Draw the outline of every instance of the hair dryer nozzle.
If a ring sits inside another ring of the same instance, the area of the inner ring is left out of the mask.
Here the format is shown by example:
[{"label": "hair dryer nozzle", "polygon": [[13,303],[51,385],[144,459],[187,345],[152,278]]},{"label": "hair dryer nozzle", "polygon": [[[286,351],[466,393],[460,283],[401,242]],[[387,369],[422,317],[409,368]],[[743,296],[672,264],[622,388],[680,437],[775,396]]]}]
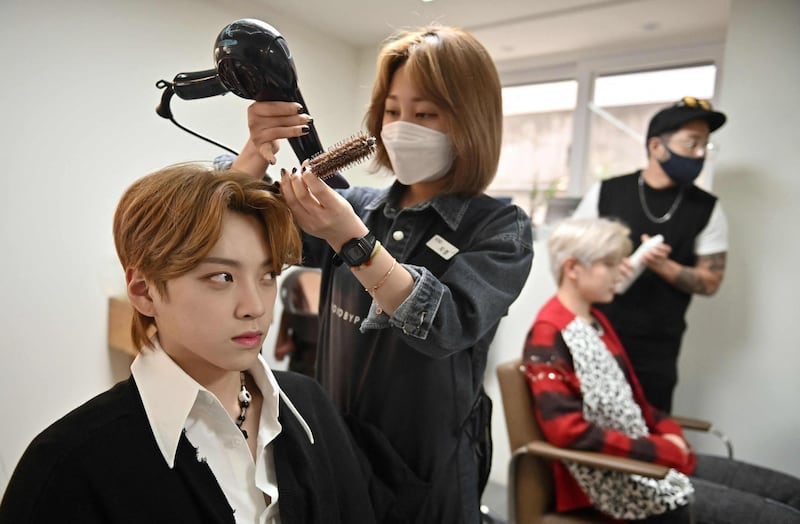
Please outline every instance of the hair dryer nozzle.
[{"label": "hair dryer nozzle", "polygon": [[194,72],[178,73],[173,80],[173,88],[176,95],[181,98],[187,100],[205,98],[219,95],[223,95],[229,91],[220,80],[215,69],[207,70]]}]

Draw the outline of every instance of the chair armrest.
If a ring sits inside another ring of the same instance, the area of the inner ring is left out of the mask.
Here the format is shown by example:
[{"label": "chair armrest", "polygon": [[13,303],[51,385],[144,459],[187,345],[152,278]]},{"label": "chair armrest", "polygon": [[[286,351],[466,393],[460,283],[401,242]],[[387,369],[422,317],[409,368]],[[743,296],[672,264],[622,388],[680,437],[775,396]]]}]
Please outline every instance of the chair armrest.
[{"label": "chair armrest", "polygon": [[554,460],[570,460],[578,463],[659,479],[665,478],[669,471],[668,467],[641,461],[594,452],[573,450],[557,447],[547,442],[536,440],[528,443],[513,452],[509,463],[507,488],[508,498],[508,524],[520,524],[516,503],[517,483],[517,471],[522,457],[532,455]]},{"label": "chair armrest", "polygon": [[712,426],[711,422],[705,420],[687,417],[677,416],[671,416],[672,419],[679,424],[682,428],[694,430],[699,431],[709,431]]},{"label": "chair armrest", "polygon": [[722,441],[726,448],[728,458],[733,459],[733,447],[731,439],[719,429],[715,428],[711,422],[699,419],[677,416],[670,417],[679,424],[682,428],[692,430],[707,432],[714,435]]},{"label": "chair armrest", "polygon": [[568,460],[586,465],[659,479],[665,478],[670,468],[662,465],[590,451],[585,451],[560,448],[543,441],[532,441],[514,452],[514,455],[521,454],[532,454],[555,460]]}]

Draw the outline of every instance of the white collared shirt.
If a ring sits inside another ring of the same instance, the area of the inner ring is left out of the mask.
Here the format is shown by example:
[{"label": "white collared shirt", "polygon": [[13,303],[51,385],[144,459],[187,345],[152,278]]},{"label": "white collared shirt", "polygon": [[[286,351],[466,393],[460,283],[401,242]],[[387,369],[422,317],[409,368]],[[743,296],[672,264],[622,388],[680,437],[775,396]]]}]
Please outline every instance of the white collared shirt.
[{"label": "white collared shirt", "polygon": [[[185,429],[187,438],[197,450],[198,459],[207,463],[231,506],[237,523],[258,524],[280,524],[278,492],[274,462],[272,442],[282,431],[278,419],[280,397],[305,430],[309,439],[313,444],[313,436],[308,425],[279,387],[273,374],[260,355],[257,365],[248,370],[262,394],[263,399],[259,422],[256,458],[254,462],[246,441],[240,431],[217,398],[183,371],[164,351],[158,342],[157,337],[153,337],[154,349],[144,347],[131,366],[132,373],[139,389],[147,416],[158,446],[168,466],[173,467],[181,433]],[[271,503],[267,506],[264,495],[269,496]]]}]

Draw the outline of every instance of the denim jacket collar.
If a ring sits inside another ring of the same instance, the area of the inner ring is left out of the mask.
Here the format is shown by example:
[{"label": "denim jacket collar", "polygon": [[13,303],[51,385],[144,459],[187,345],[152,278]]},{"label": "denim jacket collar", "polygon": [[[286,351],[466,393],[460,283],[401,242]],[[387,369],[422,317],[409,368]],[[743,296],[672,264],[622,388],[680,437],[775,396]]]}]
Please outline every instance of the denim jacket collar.
[{"label": "denim jacket collar", "polygon": [[[470,198],[455,194],[442,194],[424,202],[412,206],[407,210],[420,211],[430,207],[439,214],[443,221],[453,230],[457,229],[465,214],[470,204]],[[384,213],[389,219],[399,214],[398,203],[405,190],[406,186],[396,181],[386,190],[378,192],[372,200],[366,204],[365,210],[374,211],[384,207]]]}]

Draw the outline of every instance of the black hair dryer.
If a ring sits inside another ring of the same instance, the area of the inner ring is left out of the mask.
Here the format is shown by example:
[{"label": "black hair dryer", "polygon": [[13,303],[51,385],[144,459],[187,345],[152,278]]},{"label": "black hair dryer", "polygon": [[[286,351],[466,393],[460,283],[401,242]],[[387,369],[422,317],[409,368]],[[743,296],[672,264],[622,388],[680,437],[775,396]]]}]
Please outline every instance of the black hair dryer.
[{"label": "black hair dryer", "polygon": [[[304,112],[309,113],[297,83],[297,74],[290,50],[283,36],[271,25],[257,19],[242,19],[233,22],[221,30],[216,40],[214,50],[215,70],[177,74],[171,86],[175,94],[184,99],[196,99],[224,94],[229,91],[243,98],[259,101],[289,101],[301,104]],[[289,138],[289,142],[298,160],[302,162],[324,151],[317,132],[312,122],[306,135]],[[325,181],[333,187],[348,187],[349,185],[341,175],[336,174]],[[162,98],[162,103],[157,109],[158,114],[166,118],[171,118],[167,100],[166,109]]]},{"label": "black hair dryer", "polygon": [[[297,84],[297,74],[291,54],[285,40],[276,29],[264,22],[253,19],[243,19],[231,23],[220,32],[215,43],[214,54],[217,73],[222,84],[230,91],[243,98],[259,101],[287,101],[300,103],[307,114],[308,110]],[[300,163],[324,150],[315,128],[311,122],[309,133],[303,136],[288,139]]]}]

